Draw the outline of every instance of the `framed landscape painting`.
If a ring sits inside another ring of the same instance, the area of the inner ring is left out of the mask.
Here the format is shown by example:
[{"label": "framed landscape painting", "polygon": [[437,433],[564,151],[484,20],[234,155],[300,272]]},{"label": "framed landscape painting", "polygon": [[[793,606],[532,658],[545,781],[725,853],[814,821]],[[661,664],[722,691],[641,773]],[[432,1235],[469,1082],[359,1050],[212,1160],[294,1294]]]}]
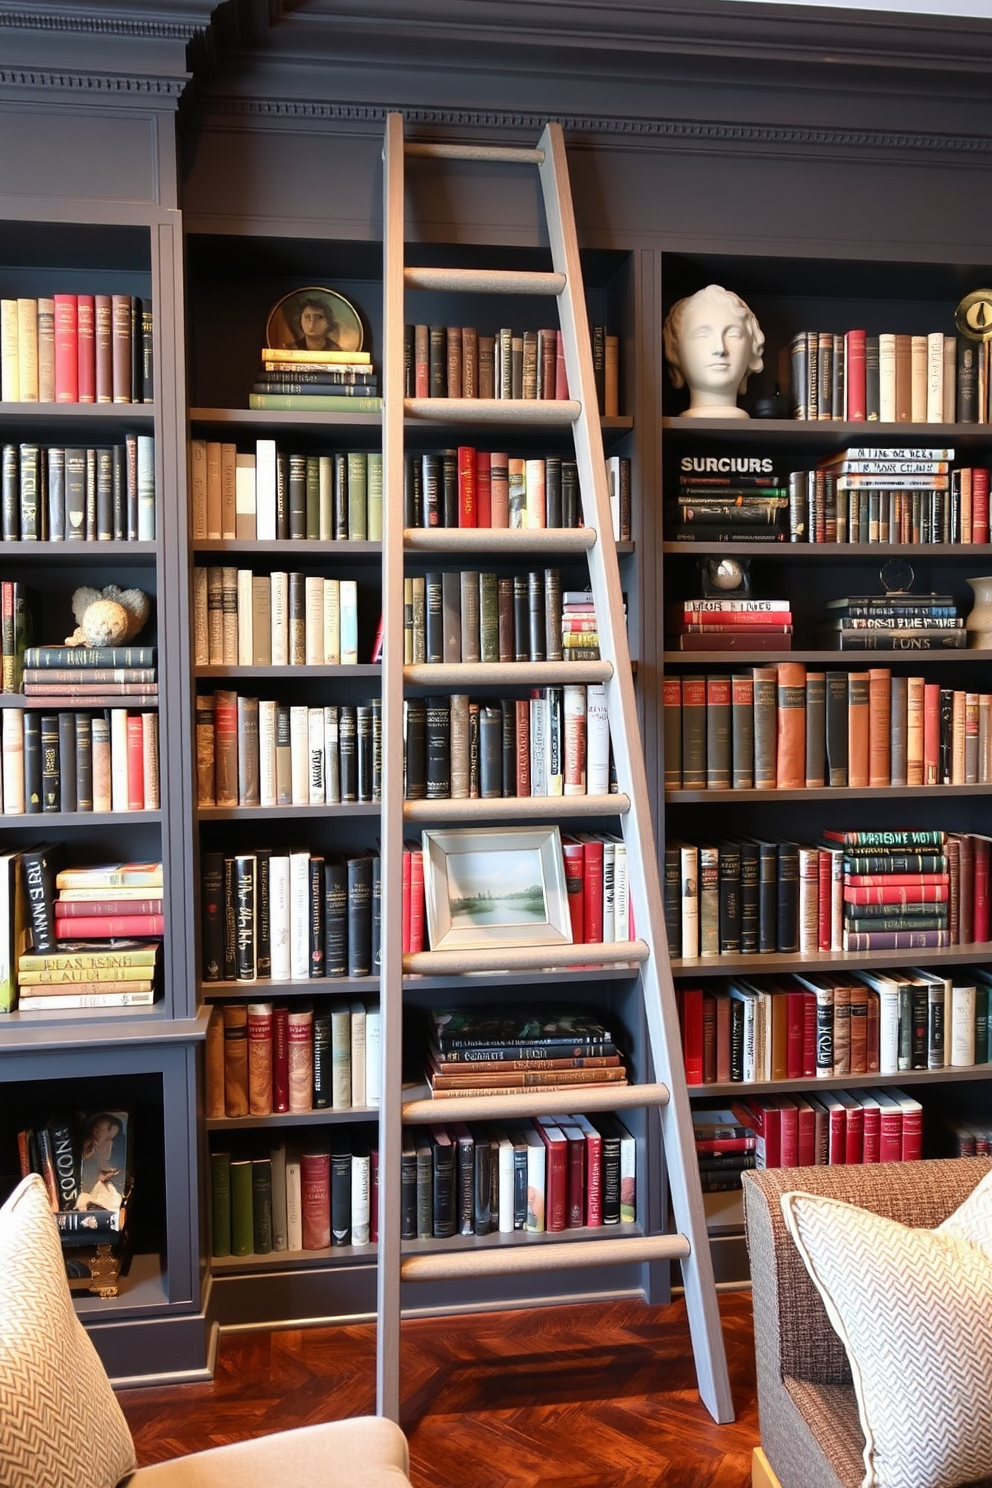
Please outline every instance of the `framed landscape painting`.
[{"label": "framed landscape painting", "polygon": [[516,828],[430,829],[423,832],[424,869],[428,934],[431,950],[570,944],[572,939],[559,828],[537,826]]}]

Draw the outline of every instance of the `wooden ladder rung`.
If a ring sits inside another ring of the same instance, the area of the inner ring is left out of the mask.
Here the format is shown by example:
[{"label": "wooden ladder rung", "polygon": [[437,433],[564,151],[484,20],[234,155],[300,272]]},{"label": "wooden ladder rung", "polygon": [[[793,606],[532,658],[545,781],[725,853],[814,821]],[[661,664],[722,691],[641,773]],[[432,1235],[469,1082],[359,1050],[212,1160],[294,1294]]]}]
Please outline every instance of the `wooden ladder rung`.
[{"label": "wooden ladder rung", "polygon": [[452,1119],[474,1121],[515,1119],[522,1114],[526,1116],[570,1114],[580,1109],[583,1113],[668,1105],[670,1098],[669,1087],[660,1083],[649,1084],[551,1087],[531,1087],[494,1096],[478,1096],[438,1097],[407,1102],[402,1106],[402,1121],[408,1124],[430,1124]]},{"label": "wooden ladder rung", "polygon": [[623,816],[630,811],[630,799],[626,794],[619,792],[605,795],[537,796],[533,797],[424,799],[404,802],[403,819],[408,822],[469,821],[480,819],[508,820],[537,818],[544,820],[551,812],[557,820],[569,816],[582,817]]},{"label": "wooden ladder rung", "polygon": [[404,284],[410,289],[465,293],[508,294],[555,297],[563,293],[567,280],[563,273],[524,270],[478,269],[438,267],[405,267],[404,272]]},{"label": "wooden ladder rung", "polygon": [[500,424],[531,424],[549,426],[567,426],[575,423],[580,416],[581,404],[574,400],[454,398],[405,398],[404,411],[407,418],[445,422]]},{"label": "wooden ladder rung", "polygon": [[549,558],[556,554],[576,554],[586,552],[595,545],[597,538],[596,529],[591,527],[568,528],[407,528],[404,532],[404,546],[408,551],[447,552],[458,554],[492,553],[519,554],[541,553]]},{"label": "wooden ladder rung", "polygon": [[408,685],[461,689],[467,686],[493,685],[508,686],[520,685],[537,686],[605,682],[614,674],[612,664],[603,660],[568,662],[557,661],[480,663],[472,662],[420,663],[404,665],[404,682]]},{"label": "wooden ladder rung", "polygon": [[468,1247],[463,1251],[435,1252],[403,1256],[400,1268],[402,1281],[432,1281],[466,1279],[490,1275],[510,1275],[530,1272],[563,1270],[579,1267],[682,1260],[689,1256],[691,1248],[684,1235],[670,1235],[557,1241],[549,1239],[537,1243],[521,1242],[504,1246]]},{"label": "wooden ladder rung", "polygon": [[539,165],[544,162],[545,152],[538,148],[490,146],[467,143],[463,144],[422,141],[406,141],[404,146],[407,157],[496,162]]},{"label": "wooden ladder rung", "polygon": [[650,952],[647,942],[636,940],[624,942],[609,942],[575,945],[520,947],[498,947],[494,949],[477,949],[426,951],[408,953],[403,956],[404,974],[455,975],[471,972],[502,971],[508,972],[531,971],[562,967],[586,968],[592,966],[624,965],[647,960]]}]

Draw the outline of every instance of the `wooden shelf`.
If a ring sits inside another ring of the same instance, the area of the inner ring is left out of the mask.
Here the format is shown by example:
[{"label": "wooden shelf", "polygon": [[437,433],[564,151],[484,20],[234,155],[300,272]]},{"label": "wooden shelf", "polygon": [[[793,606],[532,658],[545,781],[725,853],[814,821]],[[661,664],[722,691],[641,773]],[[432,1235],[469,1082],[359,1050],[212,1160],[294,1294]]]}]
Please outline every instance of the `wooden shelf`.
[{"label": "wooden shelf", "polygon": [[923,544],[796,543],[751,541],[736,539],[732,542],[706,541],[664,541],[661,546],[664,554],[739,556],[783,559],[794,563],[817,562],[832,563],[858,561],[877,563],[892,557],[907,557],[951,559],[971,564],[977,559],[987,559],[992,552],[992,544],[935,543]]},{"label": "wooden shelf", "polygon": [[412,822],[536,819],[583,817],[623,816],[630,810],[630,798],[620,792],[603,796],[573,795],[541,797],[522,797],[479,799],[418,800],[404,802],[403,820]]},{"label": "wooden shelf", "polygon": [[317,816],[354,817],[364,816],[379,817],[381,809],[379,802],[339,802],[337,803],[291,804],[271,806],[243,806],[231,807],[199,806],[196,811],[199,821],[221,821],[247,819],[254,821],[287,819],[300,819]]},{"label": "wooden shelf", "polygon": [[569,683],[584,684],[606,681],[613,675],[612,663],[600,660],[575,662],[546,661],[540,662],[478,663],[428,663],[403,666],[404,684],[459,691],[472,686],[543,686]]},{"label": "wooden shelf", "polygon": [[825,1077],[807,1076],[802,1078],[770,1081],[726,1082],[688,1086],[689,1099],[737,1099],[756,1094],[771,1094],[804,1091],[812,1093],[822,1089],[857,1089],[863,1087],[883,1087],[982,1080],[987,1081],[992,1071],[992,1066],[985,1064],[963,1067],[949,1067],[933,1070],[905,1070],[883,1075],[877,1071]]},{"label": "wooden shelf", "polygon": [[242,554],[246,556],[319,559],[322,564],[330,565],[340,561],[347,562],[370,560],[378,563],[381,558],[382,544],[378,541],[295,539],[196,539],[190,544],[195,555],[211,555]]},{"label": "wooden shelf", "polygon": [[300,1126],[320,1126],[361,1121],[378,1121],[378,1107],[364,1107],[332,1108],[328,1107],[302,1112],[271,1113],[263,1115],[249,1115],[241,1117],[207,1117],[204,1124],[208,1131],[224,1131],[231,1132],[261,1129],[282,1129]]},{"label": "wooden shelf", "polygon": [[875,798],[916,800],[936,797],[945,798],[970,795],[985,796],[992,793],[992,782],[958,785],[916,786],[816,787],[789,789],[670,789],[665,791],[665,801],[674,804],[729,803],[808,801],[853,800]]},{"label": "wooden shelf", "polygon": [[918,668],[929,665],[933,662],[954,663],[977,661],[992,662],[992,651],[975,648],[956,649],[898,650],[826,650],[822,649],[764,650],[705,650],[696,651],[666,650],[661,654],[664,667],[695,665],[730,667],[742,665],[771,665],[788,660],[840,669],[845,666],[857,670],[877,665],[897,665]]},{"label": "wooden shelf", "polygon": [[265,679],[277,681],[286,680],[296,681],[313,679],[356,680],[380,680],[382,673],[381,664],[375,663],[316,665],[308,663],[304,665],[256,666],[226,665],[199,665],[194,670],[194,676],[198,679],[220,680],[227,678],[234,680]]},{"label": "wooden shelf", "polygon": [[928,963],[950,965],[986,962],[992,959],[992,943],[978,943],[968,946],[957,945],[945,948],[862,952],[782,952],[741,955],[737,953],[695,958],[671,958],[672,976],[677,980],[699,979],[704,976],[746,975],[764,973],[778,974],[808,966],[833,967],[846,970],[878,966]]}]

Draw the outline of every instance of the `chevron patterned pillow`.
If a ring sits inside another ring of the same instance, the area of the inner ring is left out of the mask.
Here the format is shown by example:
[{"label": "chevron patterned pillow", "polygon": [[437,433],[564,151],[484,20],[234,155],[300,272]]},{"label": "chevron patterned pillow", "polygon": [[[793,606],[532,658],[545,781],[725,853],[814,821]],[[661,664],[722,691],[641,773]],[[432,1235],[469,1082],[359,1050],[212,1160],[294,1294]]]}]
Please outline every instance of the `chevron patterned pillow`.
[{"label": "chevron patterned pillow", "polygon": [[65,1275],[61,1247],[42,1178],[34,1175],[24,1179],[0,1210],[0,1422],[0,1488],[114,1488],[135,1466],[135,1455],[128,1427],[95,1349],[75,1313]]},{"label": "chevron patterned pillow", "polygon": [[954,1214],[935,1230],[911,1228],[841,1201],[796,1191],[781,1195],[784,1218],[850,1361],[865,1443],[863,1488],[954,1488],[992,1474],[992,1414],[987,1407],[992,1374],[992,1177],[989,1173]]}]

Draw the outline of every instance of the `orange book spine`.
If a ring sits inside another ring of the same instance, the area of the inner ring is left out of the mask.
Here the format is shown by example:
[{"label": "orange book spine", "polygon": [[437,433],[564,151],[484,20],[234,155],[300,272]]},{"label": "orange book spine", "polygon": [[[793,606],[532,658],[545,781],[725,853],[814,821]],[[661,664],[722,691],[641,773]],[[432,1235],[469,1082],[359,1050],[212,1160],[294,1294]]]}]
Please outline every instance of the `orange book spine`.
[{"label": "orange book spine", "polygon": [[873,788],[891,785],[891,734],[892,718],[891,695],[891,670],[887,668],[871,668],[869,674],[869,785]]},{"label": "orange book spine", "polygon": [[96,403],[96,350],[95,327],[95,302],[93,294],[78,294],[77,299],[77,398],[80,403]]},{"label": "orange book spine", "polygon": [[867,787],[869,783],[869,675],[867,671],[848,674],[848,782],[851,787]]},{"label": "orange book spine", "polygon": [[925,680],[921,677],[908,677],[907,682],[907,736],[906,759],[906,782],[908,786],[923,785],[925,778]]},{"label": "orange book spine", "polygon": [[805,738],[806,668],[802,663],[782,662],[777,667],[777,720],[776,785],[778,789],[795,789],[805,787]]}]

